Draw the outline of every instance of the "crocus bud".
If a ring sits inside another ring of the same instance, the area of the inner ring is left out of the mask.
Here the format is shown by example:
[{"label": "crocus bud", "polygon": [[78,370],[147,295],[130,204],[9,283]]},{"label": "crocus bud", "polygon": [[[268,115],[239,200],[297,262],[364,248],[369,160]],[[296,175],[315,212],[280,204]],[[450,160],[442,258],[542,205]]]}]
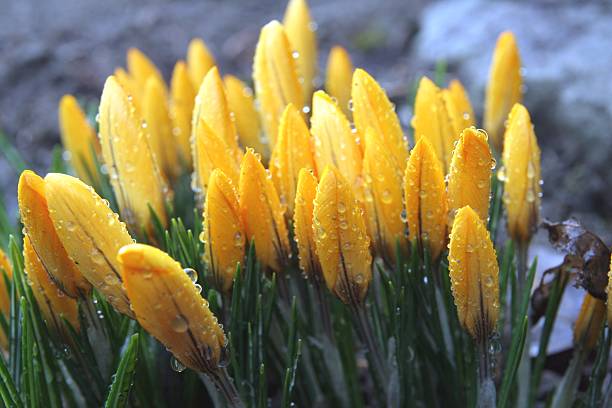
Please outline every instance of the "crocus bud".
[{"label": "crocus bud", "polygon": [[411,153],[404,175],[404,195],[408,233],[411,241],[416,241],[420,248],[429,248],[432,259],[437,259],[442,251],[446,241],[447,205],[446,189],[441,165],[432,146],[427,139],[421,138],[416,144]]},{"label": "crocus bud", "polygon": [[130,76],[134,81],[141,96],[144,91],[147,80],[152,76],[157,77],[157,80],[164,86],[164,92],[167,92],[165,83],[161,74],[155,65],[146,55],[136,48],[130,48],[127,53],[127,66]]},{"label": "crocus bud", "polygon": [[59,108],[59,123],[61,139],[65,150],[69,153],[69,160],[71,165],[78,177],[90,184],[98,182],[95,156],[100,153],[100,146],[94,129],[88,121],[84,113],[81,109],[76,99],[71,95],[64,95],[60,101]]},{"label": "crocus bud", "polygon": [[346,116],[350,118],[352,108],[350,107],[353,66],[350,56],[344,48],[339,46],[333,46],[328,57],[326,70],[325,89],[327,93],[338,101],[338,104]]},{"label": "crocus bud", "polygon": [[593,349],[597,344],[602,327],[606,318],[606,306],[603,300],[598,299],[586,292],[576,323],[574,327],[573,340],[575,345],[583,348],[588,351]]},{"label": "crocus bud", "polygon": [[239,199],[241,215],[248,240],[254,241],[257,255],[262,264],[275,272],[281,272],[287,263],[290,250],[288,234],[283,211],[278,194],[268,173],[252,149],[248,149],[241,161],[239,187]]},{"label": "crocus bud", "polygon": [[[57,231],[52,221],[48,200],[49,192],[44,180],[30,170],[25,170],[20,177],[18,187],[18,200],[21,219],[27,236],[50,277],[65,294],[73,298],[86,297],[91,292],[91,285],[81,273],[76,264],[70,257],[59,236],[62,231]],[[65,227],[71,228],[70,224]]]},{"label": "crocus bud", "polygon": [[215,169],[210,176],[203,216],[203,231],[200,237],[204,245],[204,260],[208,267],[208,271],[212,274],[212,279],[214,286],[223,292],[228,292],[231,288],[237,264],[243,262],[245,251],[245,235],[243,230],[238,199],[233,183],[221,170]]},{"label": "crocus bud", "polygon": [[414,106],[414,115],[411,122],[414,132],[415,141],[419,140],[423,137],[429,141],[434,149],[443,169],[445,175],[447,174],[450,165],[454,143],[459,136],[454,129],[445,103],[440,90],[429,78],[423,77],[419,83]]},{"label": "crocus bud", "polygon": [[487,139],[487,135],[484,131],[473,128],[466,128],[461,134],[453,153],[448,182],[449,218],[449,227],[451,227],[455,213],[458,209],[468,205],[486,222],[489,215],[489,207],[491,176],[491,169],[493,160]]},{"label": "crocus bud", "polygon": [[486,340],[495,329],[499,313],[499,292],[498,279],[499,269],[496,254],[484,222],[474,210],[467,206],[462,208],[457,212],[450,236],[448,260],[452,291],[458,315],[459,321],[466,331],[478,342]]},{"label": "crocus bud", "polygon": [[310,132],[299,111],[295,108],[293,104],[289,104],[283,113],[280,122],[277,142],[273,150],[269,166],[273,181],[279,193],[281,200],[287,207],[289,217],[293,217],[293,209],[299,172],[303,168],[310,170],[315,170],[315,162],[314,158]]},{"label": "crocus bud", "polygon": [[210,69],[216,64],[213,56],[202,39],[198,38],[194,38],[189,42],[187,53],[187,65],[190,79],[195,90],[199,89],[203,79]]},{"label": "crocus bud", "polygon": [[349,121],[329,95],[322,91],[316,91],[313,97],[313,113],[311,119],[311,130],[314,140],[315,160],[319,174],[328,164],[336,167],[351,183],[352,188],[359,188],[362,170],[362,154],[354,133],[352,131]]},{"label": "crocus bud", "polygon": [[283,27],[278,21],[272,21],[262,28],[255,53],[253,72],[253,79],[261,117],[271,148],[275,145],[278,129],[278,124],[282,113],[288,103],[292,103],[296,106],[303,106],[303,93],[299,78],[296,60],[293,56],[293,51]]},{"label": "crocus bud", "polygon": [[448,109],[449,113],[455,125],[455,133],[458,134],[465,129],[476,125],[476,118],[467,92],[459,80],[454,79],[450,81],[448,88],[445,91],[449,96],[448,100],[452,103]]},{"label": "crocus bud", "polygon": [[[13,273],[11,264],[9,259],[0,247],[0,312],[7,322],[10,318],[10,293],[5,277],[5,274],[9,281],[12,280]],[[3,329],[0,329],[0,348],[4,350],[8,349],[8,339]]]},{"label": "crocus bud", "polygon": [[149,132],[149,139],[150,145],[154,158],[162,173],[168,180],[176,179],[181,171],[181,167],[178,158],[178,151],[172,133],[172,125],[169,113],[169,109],[165,85],[161,82],[157,76],[150,76],[146,83],[142,100],[144,124]]},{"label": "crocus bud", "polygon": [[224,82],[228,104],[231,112],[233,112],[239,140],[243,148],[251,147],[258,153],[265,157],[269,157],[269,148],[262,134],[260,119],[256,109],[252,89],[243,82],[234,76],[227,74],[224,78]]},{"label": "crocus bud", "polygon": [[396,256],[396,247],[399,242],[401,248],[405,247],[404,227],[401,216],[403,210],[402,189],[403,171],[405,166],[399,167],[392,152],[395,147],[388,139],[383,139],[382,135],[372,128],[368,128],[365,134],[365,146],[363,169],[365,184],[365,204],[367,219],[369,223],[368,229],[377,253],[389,264],[394,265]]},{"label": "crocus bud", "polygon": [[497,176],[506,181],[503,198],[507,217],[507,225],[510,236],[516,241],[528,242],[535,231],[539,222],[539,217],[541,193],[540,151],[529,113],[523,105],[517,104],[513,107],[508,120],[508,124],[504,139],[503,164],[504,168],[499,170],[502,174]]},{"label": "crocus bud", "polygon": [[299,264],[306,277],[312,278],[318,280],[322,280],[321,266],[316,255],[316,248],[313,224],[314,198],[315,200],[317,185],[317,180],[310,170],[302,168],[299,172],[295,202],[294,219],[294,232],[298,250]]},{"label": "crocus bud", "polygon": [[197,94],[194,107],[192,119],[192,141],[196,138],[199,131],[198,127],[202,121],[206,122],[231,150],[237,161],[240,161],[242,157],[242,151],[238,144],[238,137],[235,126],[227,100],[223,83],[218,71],[217,67],[212,67],[204,78]]},{"label": "crocus bud", "polygon": [[[408,156],[408,148],[394,106],[388,98],[385,92],[375,80],[365,70],[357,69],[353,74],[351,95],[353,107],[353,116],[356,127],[361,136],[365,138],[365,133],[368,127],[372,127],[380,137],[381,141],[388,147],[394,167],[399,168],[401,172],[405,167]],[[367,147],[367,139],[364,146]]]},{"label": "crocus bud", "polygon": [[287,5],[284,17],[283,22],[287,36],[296,54],[298,68],[302,84],[304,99],[304,104],[308,103],[312,94],[315,79],[317,72],[317,54],[316,27],[314,22],[311,17],[309,8],[306,0],[290,0]]},{"label": "crocus bud", "polygon": [[104,160],[109,172],[111,184],[117,200],[123,218],[135,233],[146,232],[150,235],[153,229],[151,209],[155,212],[162,223],[166,224],[166,216],[165,205],[167,188],[154,159],[149,142],[149,133],[139,113],[133,104],[131,99],[114,77],[110,75],[105,84],[100,103],[100,138]]},{"label": "crocus bud", "polygon": [[362,208],[356,200],[350,183],[333,166],[328,166],[324,170],[319,183],[314,203],[313,221],[315,233],[316,250],[327,286],[343,303],[354,306],[362,304],[366,294],[372,276],[371,265],[372,259],[369,251],[370,241],[367,235]]},{"label": "crocus bud", "polygon": [[194,157],[194,162],[193,187],[196,194],[196,200],[201,207],[208,187],[209,178],[214,169],[220,168],[228,178],[237,186],[240,172],[240,163],[237,159],[235,149],[229,146],[222,137],[215,132],[203,119],[200,119],[194,135],[194,147],[193,151]]},{"label": "crocus bud", "polygon": [[190,170],[192,166],[192,162],[191,143],[190,139],[191,135],[191,122],[195,98],[195,89],[190,80],[186,65],[184,61],[178,61],[174,68],[171,80],[171,86],[170,115],[172,122],[172,140],[176,143],[180,161],[186,169]]},{"label": "crocus bud", "polygon": [[23,251],[25,271],[35,299],[42,314],[43,319],[53,334],[57,335],[62,341],[68,342],[71,338],[70,332],[66,326],[64,320],[70,324],[77,333],[80,329],[80,325],[78,313],[78,305],[76,300],[67,296],[64,292],[59,289],[51,279],[44,266],[33,247],[29,238],[25,235],[23,245]]},{"label": "crocus bud", "polygon": [[135,79],[131,77],[129,73],[124,70],[123,68],[119,67],[114,71],[114,75],[116,80],[127,93],[137,110],[142,108],[140,103],[142,96],[142,90],[138,86]]},{"label": "crocus bud", "polygon": [[62,246],[70,257],[76,264],[80,272],[109,302],[116,310],[128,316],[133,316],[122,285],[122,278],[116,258],[116,254],[121,247],[133,242],[124,223],[119,221],[119,217],[108,207],[108,202],[104,200],[91,188],[76,178],[64,174],[50,173],[44,178],[50,216]]},{"label": "crocus bud", "polygon": [[162,343],[181,363],[190,368],[202,372],[214,371],[219,365],[226,340],[224,332],[217,322],[217,318],[209,310],[208,303],[200,294],[196,287],[180,265],[166,253],[154,247],[141,244],[132,244],[122,247],[117,256],[125,282],[125,286],[137,319],[141,326]]},{"label": "crocus bud", "polygon": [[498,38],[489,73],[489,79],[486,91],[484,111],[484,127],[490,136],[492,144],[498,152],[502,151],[504,140],[504,123],[514,104],[521,102],[522,96],[521,62],[519,52],[514,35],[510,32],[502,32]]}]

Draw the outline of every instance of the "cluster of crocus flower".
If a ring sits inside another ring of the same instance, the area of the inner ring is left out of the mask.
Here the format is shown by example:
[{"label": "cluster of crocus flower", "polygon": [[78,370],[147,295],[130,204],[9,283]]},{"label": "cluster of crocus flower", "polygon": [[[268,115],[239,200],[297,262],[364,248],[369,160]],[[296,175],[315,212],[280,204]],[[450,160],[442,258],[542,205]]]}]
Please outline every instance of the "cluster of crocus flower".
[{"label": "cluster of crocus flower", "polygon": [[[411,124],[414,144],[412,148],[388,95],[378,82],[364,69],[354,69],[346,51],[338,46],[331,50],[325,75],[325,90],[317,90],[317,49],[314,25],[305,0],[291,0],[283,22],[273,21],[262,28],[254,56],[253,77],[254,91],[233,75],[223,77],[202,40],[192,40],[185,61],[176,62],[169,86],[153,63],[141,51],[130,49],[127,58],[127,70],[119,68],[106,81],[99,106],[97,133],[71,95],[60,101],[59,115],[62,138],[76,176],[52,173],[42,178],[30,171],[23,172],[19,184],[19,207],[25,232],[24,251],[26,269],[46,321],[61,337],[63,317],[78,331],[77,304],[88,304],[94,287],[117,311],[133,319],[165,345],[183,365],[216,378],[226,336],[191,278],[175,260],[155,246],[154,221],[168,226],[174,183],[182,174],[191,174],[196,206],[202,214],[202,255],[210,285],[223,294],[230,294],[237,265],[244,262],[247,245],[253,242],[258,259],[266,271],[282,276],[295,261],[319,291],[325,286],[360,318],[371,280],[373,262],[393,270],[399,254],[412,254],[438,262],[447,256],[458,321],[483,348],[496,328],[500,307],[497,258],[487,225],[495,155],[504,161],[497,178],[506,183],[503,196],[509,234],[517,242],[527,244],[538,225],[540,200],[540,153],[529,114],[521,102],[520,60],[513,34],[504,32],[498,40],[486,95],[483,131],[479,129],[466,91],[457,79],[442,89],[425,76],[419,82]],[[92,187],[99,184],[98,162],[104,163],[119,210],[117,215]],[[374,355],[376,344],[368,339],[367,322],[362,322],[364,341]],[[9,279],[11,266],[2,266]]]}]

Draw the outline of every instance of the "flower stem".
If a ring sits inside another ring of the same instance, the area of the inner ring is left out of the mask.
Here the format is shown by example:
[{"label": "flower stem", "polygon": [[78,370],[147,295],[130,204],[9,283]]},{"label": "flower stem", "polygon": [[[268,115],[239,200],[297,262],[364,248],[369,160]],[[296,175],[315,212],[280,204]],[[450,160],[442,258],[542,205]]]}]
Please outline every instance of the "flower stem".
[{"label": "flower stem", "polygon": [[373,374],[376,378],[378,383],[383,386],[387,383],[387,379],[384,360],[380,352],[381,349],[375,340],[372,327],[366,311],[365,304],[361,304],[357,305],[352,305],[353,312],[356,318],[358,332],[364,343],[370,356],[370,361],[372,365]]},{"label": "flower stem", "polygon": [[219,367],[206,374],[208,377],[215,386],[224,397],[230,408],[243,408],[245,407],[234,384],[225,367]]},{"label": "flower stem", "polygon": [[478,373],[479,377],[478,397],[477,406],[479,408],[494,408],[496,405],[496,391],[494,382],[492,378],[491,367],[491,362],[489,350],[489,340],[487,336],[478,343],[479,365]]},{"label": "flower stem", "polygon": [[[517,407],[527,407],[529,402],[531,372],[530,349],[530,329],[528,326],[525,340],[525,344],[517,372],[518,386]],[[527,264],[529,241],[517,242],[517,276],[519,300],[517,304],[521,305],[524,296],[530,297],[530,293],[525,293],[525,284],[527,276]]]},{"label": "flower stem", "polygon": [[329,339],[333,342],[334,338],[333,331],[330,314],[328,301],[323,292],[323,288],[321,282],[316,278],[313,279],[315,293],[316,291],[317,301],[322,321],[325,332]]}]

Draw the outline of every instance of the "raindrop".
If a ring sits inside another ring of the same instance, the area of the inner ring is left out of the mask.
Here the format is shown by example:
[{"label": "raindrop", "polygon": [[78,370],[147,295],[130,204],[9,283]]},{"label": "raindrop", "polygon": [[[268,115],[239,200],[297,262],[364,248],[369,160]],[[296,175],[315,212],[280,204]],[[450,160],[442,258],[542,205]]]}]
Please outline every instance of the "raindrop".
[{"label": "raindrop", "polygon": [[182,333],[186,332],[189,326],[187,320],[180,314],[175,317],[171,324],[174,331],[178,333]]},{"label": "raindrop", "polygon": [[172,356],[170,360],[170,365],[173,371],[178,372],[178,373],[183,372],[186,368],[186,366],[173,356]]},{"label": "raindrop", "polygon": [[197,280],[198,276],[196,271],[192,268],[184,268],[184,271],[192,282],[195,283]]}]

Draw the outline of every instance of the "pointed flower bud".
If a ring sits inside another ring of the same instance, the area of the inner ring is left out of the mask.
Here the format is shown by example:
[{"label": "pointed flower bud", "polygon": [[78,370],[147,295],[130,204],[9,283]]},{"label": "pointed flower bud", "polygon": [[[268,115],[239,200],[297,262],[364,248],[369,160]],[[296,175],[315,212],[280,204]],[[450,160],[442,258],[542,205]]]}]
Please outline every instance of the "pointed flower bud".
[{"label": "pointed flower bud", "polygon": [[521,102],[522,97],[521,59],[514,35],[510,32],[502,32],[498,38],[489,73],[489,79],[486,90],[484,113],[484,127],[490,136],[492,144],[498,152],[502,151],[504,140],[504,123],[514,104]]},{"label": "pointed flower bud", "polygon": [[25,235],[23,243],[23,251],[25,271],[35,299],[42,314],[43,318],[48,328],[63,341],[69,341],[71,337],[70,333],[64,321],[68,322],[75,331],[79,332],[80,326],[77,301],[70,297],[60,290],[51,279],[31,243],[29,238]]},{"label": "pointed flower bud", "polygon": [[453,79],[450,83],[448,89],[444,90],[445,100],[448,110],[453,122],[456,134],[460,134],[465,129],[476,125],[476,118],[467,92],[459,80]]},{"label": "pointed flower bud", "polygon": [[[60,101],[59,108],[59,123],[61,139],[65,150],[69,153],[70,164],[78,176],[89,184],[97,183],[97,171],[95,164],[95,155],[100,153],[100,146],[94,129],[88,121],[84,113],[78,104],[77,100],[71,95],[64,95]],[[91,178],[96,176],[96,180]]]},{"label": "pointed flower bud", "polygon": [[408,148],[393,104],[391,103],[382,87],[363,69],[356,69],[353,75],[351,96],[353,107],[353,116],[355,124],[359,133],[364,137],[367,128],[372,127],[380,137],[388,148],[395,167],[400,168],[402,172],[405,167],[408,156]]},{"label": "pointed flower bud", "polygon": [[199,131],[198,127],[202,121],[206,122],[225,143],[231,150],[237,161],[240,161],[242,157],[242,152],[238,144],[238,138],[234,122],[227,100],[223,83],[218,71],[217,67],[212,67],[204,78],[198,92],[196,97],[192,119],[192,141],[196,138]]},{"label": "pointed flower bud", "polygon": [[450,237],[448,260],[452,291],[460,323],[475,340],[480,342],[486,340],[495,329],[499,313],[499,292],[498,279],[499,269],[495,251],[485,224],[475,211],[467,206],[462,208],[457,212]]},{"label": "pointed flower bud", "polygon": [[18,190],[18,200],[21,219],[27,236],[50,277],[62,291],[72,298],[83,297],[87,296],[91,290],[91,285],[81,273],[67,252],[53,224],[48,203],[48,189],[43,179],[31,171],[27,170],[20,175]]},{"label": "pointed flower bud", "polygon": [[188,169],[192,168],[191,137],[191,123],[195,98],[195,89],[192,84],[189,77],[186,65],[184,61],[178,61],[174,68],[171,81],[171,88],[170,115],[172,122],[172,138],[178,147],[179,158],[184,166]]},{"label": "pointed flower bud", "polygon": [[574,327],[573,338],[574,344],[583,348],[588,351],[594,349],[597,343],[603,325],[606,317],[606,306],[603,300],[598,299],[594,297],[587,292],[585,296],[576,322]]},{"label": "pointed flower bud", "polygon": [[347,51],[342,47],[338,46],[334,46],[330,51],[327,63],[325,85],[325,91],[331,96],[337,100],[340,107],[346,116],[350,118],[352,109],[350,106],[353,69],[353,64]]},{"label": "pointed flower bud", "polygon": [[360,148],[352,131],[349,121],[329,95],[322,91],[316,91],[313,97],[313,113],[311,119],[311,132],[314,138],[315,161],[319,172],[328,165],[334,166],[349,180],[352,188],[359,188],[362,169],[362,156]]},{"label": "pointed flower bud", "polygon": [[399,242],[401,248],[405,247],[404,226],[400,219],[403,210],[402,189],[403,169],[397,167],[392,152],[393,146],[372,128],[368,128],[365,134],[365,147],[363,168],[365,183],[365,203],[366,213],[369,224],[369,230],[377,252],[388,264],[395,265],[396,246]]},{"label": "pointed flower bud", "polygon": [[198,90],[205,76],[211,68],[216,64],[213,56],[202,39],[198,38],[194,38],[189,42],[187,53],[187,65],[190,79],[194,89]]},{"label": "pointed flower bud", "polygon": [[486,132],[472,128],[466,128],[461,134],[453,152],[448,181],[449,221],[449,227],[452,227],[452,221],[457,210],[468,205],[475,211],[484,222],[488,221],[491,177],[491,170],[493,159],[488,143]]},{"label": "pointed flower bud", "polygon": [[444,174],[448,174],[454,143],[460,135],[455,133],[448,111],[443,99],[440,89],[427,77],[423,77],[419,83],[414,106],[414,114],[411,124],[414,130],[415,141],[419,140],[423,137],[429,141],[434,149],[443,169]]},{"label": "pointed flower bud", "polygon": [[226,176],[236,185],[238,184],[240,169],[240,163],[236,157],[235,150],[228,145],[223,138],[219,135],[201,118],[194,134],[194,173],[193,186],[196,193],[196,200],[201,206],[208,187],[209,178],[215,168],[221,169]]},{"label": "pointed flower bud", "polygon": [[310,170],[302,168],[299,172],[295,202],[294,218],[293,216],[295,239],[297,244],[300,267],[306,276],[317,280],[322,279],[321,265],[316,254],[316,248],[313,224],[314,201],[316,194],[317,184],[317,180]]},{"label": "pointed flower bud", "polygon": [[115,70],[114,75],[117,81],[123,88],[127,92],[128,96],[132,98],[132,102],[137,109],[142,109],[141,105],[142,91],[138,86],[135,79],[131,77],[129,73],[120,67]]},{"label": "pointed flower bud", "polygon": [[158,164],[163,175],[168,179],[175,179],[180,173],[181,168],[178,161],[178,153],[174,139],[173,141],[172,129],[166,92],[164,88],[165,86],[157,76],[150,76],[146,83],[142,101],[144,124],[149,132],[151,149],[155,159]]},{"label": "pointed flower bud", "polygon": [[410,240],[418,243],[420,248],[428,246],[432,259],[437,259],[442,251],[446,241],[447,201],[444,177],[440,163],[433,148],[427,139],[421,138],[416,144],[412,150],[406,169],[404,177],[404,194],[406,214],[406,219]]},{"label": "pointed flower bud", "polygon": [[285,223],[284,214],[278,195],[270,176],[252,149],[247,149],[240,166],[239,199],[241,215],[248,240],[254,241],[257,255],[262,264],[275,272],[281,272],[286,264],[290,250],[287,227]]},{"label": "pointed flower bud", "polygon": [[253,71],[253,79],[262,120],[271,148],[275,145],[280,117],[288,103],[292,103],[296,106],[302,106],[303,100],[303,93],[299,78],[296,61],[293,57],[293,51],[283,27],[278,21],[272,21],[262,28],[256,48]]},{"label": "pointed flower bud", "polygon": [[[12,280],[13,273],[11,264],[9,259],[0,247],[0,312],[8,322],[10,318],[10,291],[6,284],[5,275],[10,280]],[[0,329],[0,348],[7,351],[8,345],[8,338],[4,330]]]},{"label": "pointed flower bud", "polygon": [[343,303],[355,306],[363,302],[372,276],[371,265],[372,260],[369,250],[370,241],[367,235],[362,209],[356,200],[350,183],[333,166],[327,166],[323,172],[317,191],[314,203],[313,221],[315,234],[316,250],[327,286]]},{"label": "pointed flower bud", "polygon": [[141,326],[162,343],[182,363],[189,368],[203,372],[210,372],[217,368],[222,356],[222,350],[226,342],[225,334],[217,322],[217,318],[209,311],[208,303],[200,294],[196,287],[180,265],[166,253],[154,247],[141,244],[131,244],[122,248],[117,256],[125,282],[125,286],[137,319]]},{"label": "pointed flower bud", "polygon": [[290,0],[287,5],[283,21],[287,36],[297,56],[297,63],[303,90],[304,104],[308,103],[312,94],[315,79],[317,72],[317,51],[316,26],[311,17],[309,8],[306,0]]},{"label": "pointed flower bud", "polygon": [[236,77],[231,75],[225,75],[224,82],[229,109],[234,114],[236,128],[241,145],[245,148],[250,147],[265,157],[269,157],[269,149],[266,142],[262,137],[262,130],[259,116],[255,107],[255,103],[252,89]]},{"label": "pointed flower bud", "polygon": [[100,137],[104,160],[109,171],[112,187],[118,202],[122,217],[128,224],[131,230],[137,233],[144,231],[151,234],[152,230],[151,207],[164,224],[166,220],[165,202],[167,189],[159,171],[150,147],[148,129],[142,126],[143,122],[141,117],[129,97],[113,76],[106,80],[100,103]]},{"label": "pointed flower bud", "polygon": [[298,177],[301,168],[305,168],[311,170],[315,170],[315,163],[312,149],[310,132],[299,111],[295,108],[293,104],[288,104],[280,120],[278,139],[271,156],[270,165],[270,169],[273,181],[280,196],[281,202],[287,205],[288,212],[288,216],[292,217]]},{"label": "pointed flower bud", "polygon": [[498,177],[506,181],[503,199],[506,208],[508,230],[511,237],[516,241],[528,242],[535,231],[539,222],[539,216],[541,193],[540,151],[529,113],[523,105],[517,104],[513,107],[508,120],[508,124],[505,137],[503,156],[503,168],[499,170]]},{"label": "pointed flower bud", "polygon": [[245,235],[243,230],[238,199],[233,183],[221,170],[215,168],[209,179],[203,218],[203,231],[200,238],[204,244],[204,259],[212,275],[214,286],[224,292],[228,292],[231,288],[237,264],[242,263],[245,255]]},{"label": "pointed flower bud", "polygon": [[165,83],[161,74],[155,65],[146,55],[136,48],[130,48],[127,53],[127,65],[129,74],[134,81],[141,95],[144,91],[147,81],[151,76],[155,76],[159,82],[163,85],[164,92],[166,92]]},{"label": "pointed flower bud", "polygon": [[116,254],[121,247],[133,242],[125,226],[108,206],[108,202],[104,200],[91,188],[76,178],[64,174],[50,173],[45,178],[46,191],[50,215],[62,245],[69,256],[76,264],[84,277],[103,295],[116,310],[128,316],[133,316],[122,285],[122,278],[116,258]]}]

